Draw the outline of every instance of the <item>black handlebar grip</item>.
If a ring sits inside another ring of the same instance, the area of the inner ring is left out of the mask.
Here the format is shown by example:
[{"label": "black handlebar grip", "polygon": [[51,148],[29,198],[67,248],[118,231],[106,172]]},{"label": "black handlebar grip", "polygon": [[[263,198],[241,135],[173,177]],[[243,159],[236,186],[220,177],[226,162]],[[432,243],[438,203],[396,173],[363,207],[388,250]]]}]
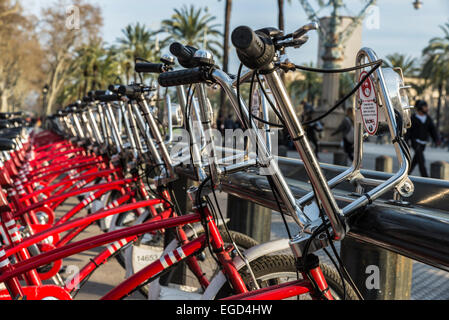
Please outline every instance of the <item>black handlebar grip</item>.
[{"label": "black handlebar grip", "polygon": [[163,73],[159,75],[158,81],[161,86],[166,87],[182,85],[187,85],[191,84],[204,82],[207,78],[205,72],[201,68],[197,67],[196,68],[186,69]]},{"label": "black handlebar grip", "polygon": [[106,93],[106,91],[104,90],[91,90],[93,91],[89,91],[88,94],[89,97],[94,98],[101,95],[105,95]]},{"label": "black handlebar grip", "polygon": [[8,119],[14,116],[21,117],[19,116],[23,116],[23,112],[19,111],[17,112],[12,112],[0,113],[0,119]]},{"label": "black handlebar grip", "polygon": [[189,46],[185,46],[180,43],[176,42],[170,45],[170,51],[173,55],[177,57],[179,64],[185,68],[193,68],[198,66],[198,62],[194,59],[195,52],[199,49]]},{"label": "black handlebar grip", "polygon": [[122,85],[117,89],[117,93],[124,96],[125,95],[131,97],[129,96],[134,96],[139,93],[141,93],[141,89],[139,86],[129,85]]},{"label": "black handlebar grip", "polygon": [[20,124],[24,122],[24,119],[20,118],[11,118],[7,120],[10,121],[12,123],[18,123]]},{"label": "black handlebar grip", "polygon": [[108,86],[108,90],[114,93],[117,93],[119,88],[120,88],[121,85],[119,84],[112,84]]},{"label": "black handlebar grip", "polygon": [[188,60],[192,59],[194,54],[196,50],[192,50],[194,49],[193,47],[185,46],[178,42],[175,42],[171,44],[169,49],[171,53],[179,59],[184,60]]},{"label": "black handlebar grip", "polygon": [[265,33],[258,31],[254,31],[250,28],[246,26],[238,26],[232,33],[231,38],[232,43],[236,47],[239,58],[244,65],[251,69],[259,69],[272,62],[275,55],[275,49],[271,38]]},{"label": "black handlebar grip", "polygon": [[102,102],[111,102],[120,100],[120,97],[116,94],[112,94],[108,95],[100,95],[96,97],[97,99],[98,100]]},{"label": "black handlebar grip", "polygon": [[163,70],[164,65],[161,63],[148,63],[142,62],[144,63],[136,63],[135,66],[135,71],[138,73],[161,73],[165,70]]},{"label": "black handlebar grip", "polygon": [[231,39],[234,46],[242,53],[249,57],[257,58],[263,55],[265,47],[264,43],[258,35],[250,28],[246,26],[238,26],[232,33]]},{"label": "black handlebar grip", "polygon": [[94,96],[95,97],[103,95],[106,95],[106,90],[96,90],[93,92]]}]

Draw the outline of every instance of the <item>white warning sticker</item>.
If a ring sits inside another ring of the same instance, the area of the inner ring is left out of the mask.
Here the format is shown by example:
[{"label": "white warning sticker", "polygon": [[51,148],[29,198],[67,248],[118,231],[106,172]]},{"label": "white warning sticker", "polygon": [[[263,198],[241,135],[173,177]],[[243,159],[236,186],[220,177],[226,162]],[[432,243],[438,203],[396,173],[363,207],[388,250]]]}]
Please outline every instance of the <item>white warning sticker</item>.
[{"label": "white warning sticker", "polygon": [[[368,134],[373,135],[377,132],[379,119],[378,105],[377,103],[374,85],[370,77],[365,80],[365,81],[359,89],[358,92],[358,96],[360,103],[360,108],[361,114],[365,129]],[[359,81],[368,73],[364,71],[360,74]]]}]

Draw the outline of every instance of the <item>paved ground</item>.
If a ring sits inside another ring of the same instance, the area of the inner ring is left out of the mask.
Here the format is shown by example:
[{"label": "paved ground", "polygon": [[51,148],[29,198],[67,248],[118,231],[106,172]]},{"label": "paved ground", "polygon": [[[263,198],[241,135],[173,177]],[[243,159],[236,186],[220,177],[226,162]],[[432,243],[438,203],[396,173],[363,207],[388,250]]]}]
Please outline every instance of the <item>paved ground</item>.
[{"label": "paved ground", "polygon": [[[412,299],[438,299],[449,300],[449,273],[437,269],[414,261],[413,270]],[[105,294],[124,279],[125,273],[123,269],[113,258],[112,260],[98,269],[80,291],[75,299],[98,299]],[[381,154],[388,155],[394,155],[394,150],[389,145],[378,145],[370,143],[365,145],[368,153],[363,162],[365,168],[370,169],[374,168],[374,161],[375,157]],[[80,267],[86,263],[104,248],[97,248],[74,256],[64,261],[65,265],[74,265]],[[279,214],[274,212],[272,218],[272,227],[271,238],[275,239],[286,236],[283,224]],[[449,161],[449,152],[446,150],[429,148],[426,154],[428,166],[429,168],[431,162],[439,160]],[[91,225],[81,237],[84,238],[95,235],[99,233],[99,228],[95,225]],[[65,206],[58,211],[60,215],[77,202],[74,198]],[[323,153],[320,156],[320,161],[325,162],[332,162],[332,155]],[[143,299],[142,295],[136,292],[128,299]],[[220,195],[220,203],[225,206],[226,202],[226,194]],[[289,152],[289,156],[294,156],[295,152]],[[290,223],[293,231],[295,226]],[[416,169],[413,174],[419,174]],[[222,212],[226,212],[225,207]]]}]

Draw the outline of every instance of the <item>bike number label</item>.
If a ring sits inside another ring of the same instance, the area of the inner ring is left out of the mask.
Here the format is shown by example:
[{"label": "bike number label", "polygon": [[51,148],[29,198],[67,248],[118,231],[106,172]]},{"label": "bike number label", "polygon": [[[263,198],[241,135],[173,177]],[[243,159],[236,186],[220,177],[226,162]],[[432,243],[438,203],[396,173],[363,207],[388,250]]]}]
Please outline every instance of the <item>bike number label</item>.
[{"label": "bike number label", "polygon": [[[374,83],[372,82],[371,77],[368,77],[359,89],[358,92],[362,120],[366,131],[369,135],[373,135],[377,132],[379,119],[379,107],[377,103],[375,91],[374,87]],[[363,71],[360,75],[359,80],[360,81],[366,76],[367,72]]]}]

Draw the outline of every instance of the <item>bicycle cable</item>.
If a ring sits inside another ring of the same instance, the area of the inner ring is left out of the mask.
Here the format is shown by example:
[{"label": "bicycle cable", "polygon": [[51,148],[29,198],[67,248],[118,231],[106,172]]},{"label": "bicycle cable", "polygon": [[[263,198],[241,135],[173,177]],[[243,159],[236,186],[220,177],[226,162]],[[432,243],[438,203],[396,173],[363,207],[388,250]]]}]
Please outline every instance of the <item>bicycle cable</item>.
[{"label": "bicycle cable", "polygon": [[313,186],[312,187],[316,203],[319,209],[320,217],[322,220],[325,226],[324,230],[329,240],[331,249],[335,256],[338,262],[339,267],[337,270],[341,278],[342,284],[343,285],[345,294],[346,294],[345,279],[346,279],[360,300],[364,300],[364,299],[359,290],[353,281],[351,277],[347,271],[337,251],[333,242],[329,231],[330,223],[328,222],[326,223],[324,212],[321,204],[318,199],[316,192]]},{"label": "bicycle cable", "polygon": [[219,206],[217,197],[215,192],[215,188],[212,189],[212,190],[214,198],[220,217],[223,222],[224,227],[232,243],[232,244],[236,251],[238,256],[240,257],[245,264],[250,273],[250,275],[256,287],[256,289],[259,289],[259,284],[258,286],[257,280],[248,260],[244,252],[241,252],[234,240],[224,219],[220,206]]},{"label": "bicycle cable", "polygon": [[298,65],[294,64],[295,69],[312,72],[319,73],[344,73],[354,71],[371,66],[373,66],[379,63],[379,61],[384,61],[380,60],[376,60],[376,61],[371,62],[357,66],[350,67],[341,69],[328,69],[316,68]]},{"label": "bicycle cable", "polygon": [[[332,107],[328,110],[322,115],[314,119],[312,119],[301,124],[305,125],[308,125],[318,121],[321,120],[326,117],[341,105],[354,94],[357,92],[357,91],[368,78],[369,77],[382,65],[383,61],[381,60],[377,60],[377,62],[374,66],[357,84],[351,91],[342,98]],[[358,66],[358,70],[362,68],[362,66]]]},{"label": "bicycle cable", "polygon": [[243,66],[243,63],[240,63],[240,64],[237,75],[237,96],[239,111],[243,129],[248,129],[248,122],[247,124],[244,116],[243,118],[243,107],[241,102],[240,87],[240,82],[241,74]]},{"label": "bicycle cable", "polygon": [[[323,114],[315,119],[312,119],[301,124],[304,125],[308,125],[320,120],[326,117],[341,105],[355,93],[368,78],[370,76],[383,64],[383,60],[380,59],[375,61],[365,64],[359,66],[355,66],[350,68],[340,69],[320,69],[301,66],[294,64],[295,68],[307,71],[322,73],[340,73],[358,70],[371,66],[374,66],[357,84],[351,91],[342,98],[332,107]],[[259,77],[256,77],[259,83],[261,89],[271,108],[285,128],[285,122],[284,120],[267,94],[261,83]],[[279,127],[279,125],[272,123],[267,123],[274,126]],[[238,82],[240,78],[238,73]],[[239,69],[240,73],[242,71]],[[239,89],[239,86],[236,88]],[[260,121],[264,123],[264,121]]]}]

